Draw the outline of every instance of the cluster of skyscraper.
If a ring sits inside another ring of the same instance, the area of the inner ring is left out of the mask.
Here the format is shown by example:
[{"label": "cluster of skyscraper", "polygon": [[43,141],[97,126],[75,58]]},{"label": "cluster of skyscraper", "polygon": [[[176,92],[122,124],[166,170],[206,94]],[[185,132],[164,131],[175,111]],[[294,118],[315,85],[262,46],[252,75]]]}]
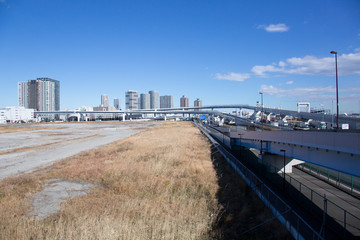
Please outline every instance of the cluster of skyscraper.
[{"label": "cluster of skyscraper", "polygon": [[[125,93],[125,109],[129,110],[140,109],[158,109],[159,107],[159,95],[158,91],[153,90],[148,93],[144,93],[140,94],[140,98],[137,91],[129,90]],[[164,106],[166,106],[161,101],[164,96],[160,96],[160,108]]]},{"label": "cluster of skyscraper", "polygon": [[56,80],[49,78],[38,78],[35,80],[30,80],[26,82],[18,82],[18,102],[19,106],[22,106],[29,109],[34,109],[37,111],[60,111],[60,82]]},{"label": "cluster of skyscraper", "polygon": [[[160,100],[160,108],[172,108],[174,107],[174,103],[173,96],[169,95],[159,96],[159,95],[158,91],[153,90],[148,93],[143,93],[139,95],[137,91],[130,90],[125,93],[125,109],[129,110],[140,109],[158,109],[159,107],[159,98]],[[189,100],[187,97],[183,96],[180,100],[180,107],[189,107]],[[200,99],[198,99],[194,101],[194,106],[202,106],[202,103]]]},{"label": "cluster of skyscraper", "polygon": [[[174,108],[174,103],[173,96],[169,95],[159,96],[158,91],[154,90],[150,91],[147,93],[142,93],[139,95],[137,91],[131,90],[125,92],[125,110],[145,109],[149,109],[168,108]],[[97,110],[104,109],[101,111],[106,111],[112,109],[109,105],[109,100],[108,95],[104,94],[101,97],[101,105],[95,109]],[[189,107],[189,99],[183,95],[180,100],[180,107]],[[118,110],[120,109],[120,99],[116,98],[114,101],[114,108]],[[195,107],[203,105],[200,99],[196,99],[194,102]],[[159,105],[160,102],[160,107]]]}]

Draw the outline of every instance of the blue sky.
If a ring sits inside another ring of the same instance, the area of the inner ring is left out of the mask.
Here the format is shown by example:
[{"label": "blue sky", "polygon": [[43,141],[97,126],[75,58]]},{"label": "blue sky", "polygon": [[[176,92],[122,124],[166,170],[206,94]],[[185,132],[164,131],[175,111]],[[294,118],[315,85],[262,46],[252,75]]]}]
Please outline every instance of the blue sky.
[{"label": "blue sky", "polygon": [[338,51],[340,112],[360,112],[360,0],[338,0],[270,1],[266,0],[240,1],[170,0],[166,1],[56,0],[0,0],[0,107],[17,105],[17,82],[43,77],[49,77],[61,81],[61,109],[73,109],[82,106],[99,106],[101,94],[108,94],[111,100],[119,97],[124,108],[125,91],[130,89],[143,93],[157,89],[160,95],[174,95],[174,106],[179,106],[180,97],[185,94],[191,102],[200,97],[204,105],[225,104],[246,104],[255,105],[260,99],[259,91],[264,92],[264,106],[277,107],[294,110],[299,101],[310,102],[313,108],[335,109],[335,62],[330,50]]}]

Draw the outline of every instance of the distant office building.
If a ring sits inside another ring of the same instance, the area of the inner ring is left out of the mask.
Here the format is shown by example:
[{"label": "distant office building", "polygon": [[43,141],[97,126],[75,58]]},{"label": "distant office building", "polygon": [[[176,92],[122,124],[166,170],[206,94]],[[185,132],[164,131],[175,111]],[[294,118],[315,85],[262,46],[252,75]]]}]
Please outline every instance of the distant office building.
[{"label": "distant office building", "polygon": [[8,107],[1,109],[0,110],[0,119],[1,119],[0,123],[12,123],[24,121],[33,121],[34,119],[34,109],[28,109],[22,106],[17,106],[13,107]]},{"label": "distant office building", "polygon": [[125,94],[125,105],[126,110],[133,110],[138,109],[138,92],[136,91],[128,90]]},{"label": "distant office building", "polygon": [[38,111],[56,111],[60,110],[60,82],[56,80],[49,78],[38,78],[35,80],[30,80],[27,82],[18,82],[18,101],[19,105],[30,109],[34,109]]},{"label": "distant office building", "polygon": [[160,96],[160,108],[173,108],[173,96],[169,95],[164,95],[166,96]]},{"label": "distant office building", "polygon": [[116,110],[121,110],[120,101],[120,99],[116,98],[114,100],[114,106]]},{"label": "distant office building", "polygon": [[189,98],[188,98],[183,95],[180,99],[180,107],[189,107]]},{"label": "distant office building", "polygon": [[140,95],[140,109],[150,109],[150,94],[144,94],[144,93]]},{"label": "distant office building", "polygon": [[202,106],[202,102],[198,97],[194,102],[194,107],[201,107]]},{"label": "distant office building", "polygon": [[150,108],[153,109],[158,109],[159,107],[159,95],[158,91],[152,90],[153,91],[149,91],[150,97]]},{"label": "distant office building", "polygon": [[102,94],[101,97],[101,105],[104,107],[110,107],[110,103],[109,98],[107,94]]},{"label": "distant office building", "polygon": [[114,111],[116,110],[115,107],[109,106],[110,107],[106,107],[101,105],[99,106],[93,107],[93,111],[105,111],[103,112],[108,111]]}]

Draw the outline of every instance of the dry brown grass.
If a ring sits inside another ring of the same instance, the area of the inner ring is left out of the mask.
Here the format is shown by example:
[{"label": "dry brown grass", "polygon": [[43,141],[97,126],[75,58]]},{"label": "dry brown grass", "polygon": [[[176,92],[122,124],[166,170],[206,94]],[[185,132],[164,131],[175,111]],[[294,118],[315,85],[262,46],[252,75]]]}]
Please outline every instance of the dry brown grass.
[{"label": "dry brown grass", "polygon": [[[244,235],[243,232],[272,217],[270,212],[225,161],[211,146],[198,129],[188,122],[167,122],[162,125],[100,148],[78,154],[31,174],[8,178],[0,182],[0,239],[265,239],[282,239],[291,238],[276,220]],[[95,183],[92,193],[72,199],[62,203],[62,210],[42,220],[28,216],[32,209],[31,202],[35,194],[43,189],[46,183],[55,179],[62,179],[70,181]]]},{"label": "dry brown grass", "polygon": [[[35,175],[26,175],[6,179],[0,183],[0,239],[183,239],[197,239],[206,238],[218,211],[218,205],[216,194],[218,189],[216,173],[213,168],[210,155],[210,146],[198,130],[185,121],[181,123],[168,123],[98,149],[82,153],[55,164],[46,171],[40,171]],[[35,193],[41,190],[46,182],[54,178],[95,183],[96,186],[90,194],[72,199],[64,203],[61,211],[43,220],[29,217],[28,214],[31,210],[31,200]]]},{"label": "dry brown grass", "polygon": [[0,125],[0,134],[7,133],[19,132],[26,131],[45,130],[49,130],[58,129],[58,127],[47,127],[43,126],[41,127],[36,124],[3,124],[5,125]]}]

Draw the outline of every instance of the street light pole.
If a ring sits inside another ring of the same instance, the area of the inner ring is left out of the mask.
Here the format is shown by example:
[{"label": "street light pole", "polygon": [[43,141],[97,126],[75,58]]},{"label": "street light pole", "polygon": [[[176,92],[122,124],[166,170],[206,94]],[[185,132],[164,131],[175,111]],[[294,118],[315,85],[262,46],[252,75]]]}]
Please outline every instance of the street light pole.
[{"label": "street light pole", "polygon": [[264,130],[263,127],[264,129],[263,124],[263,118],[262,120],[263,116],[263,112],[264,108],[263,101],[263,92],[259,92],[259,93],[261,96],[261,107],[262,105],[261,119],[260,119],[262,127],[262,130]]},{"label": "street light pole", "polygon": [[337,112],[337,131],[339,128],[339,108],[338,93],[338,75],[337,60],[337,53],[336,51],[332,51],[329,53],[334,54],[335,54],[335,60],[336,76],[336,96]]}]

